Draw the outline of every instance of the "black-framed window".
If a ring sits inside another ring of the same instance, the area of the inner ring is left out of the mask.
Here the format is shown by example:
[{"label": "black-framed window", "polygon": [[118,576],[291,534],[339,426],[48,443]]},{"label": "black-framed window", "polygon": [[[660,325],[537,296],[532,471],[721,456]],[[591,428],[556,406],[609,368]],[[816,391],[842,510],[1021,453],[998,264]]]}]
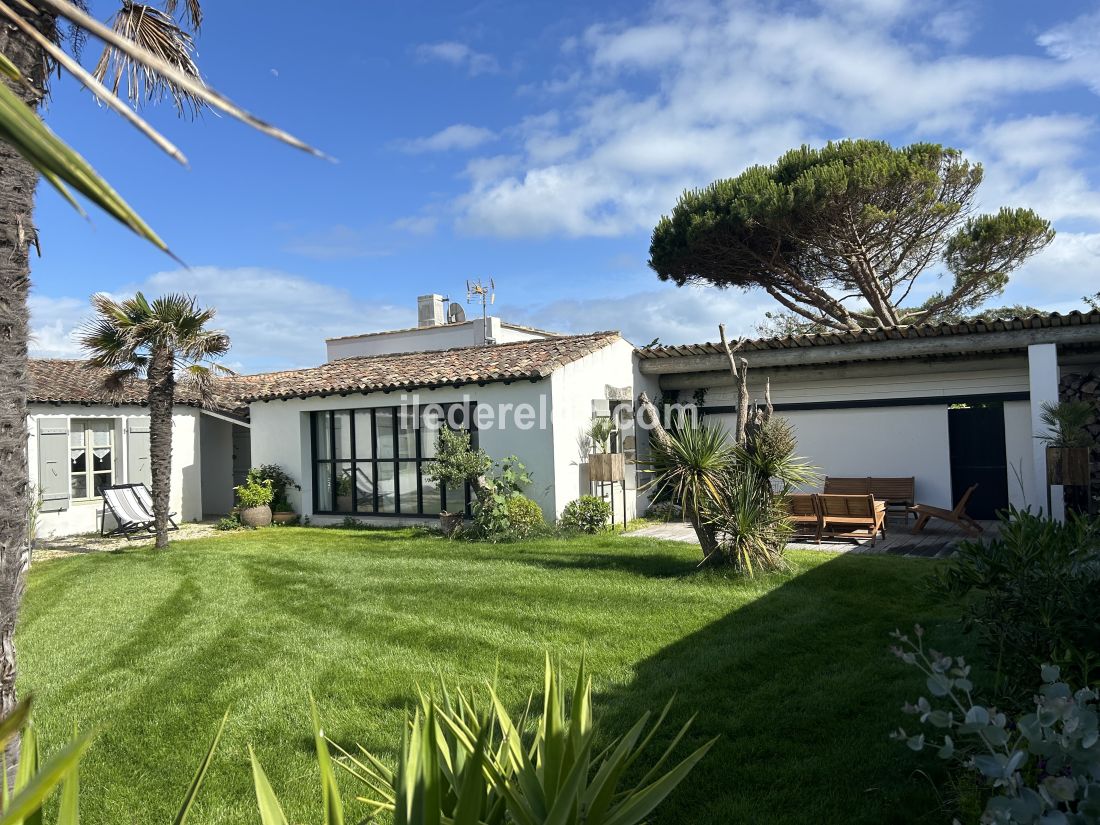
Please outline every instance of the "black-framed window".
[{"label": "black-framed window", "polygon": [[432,516],[444,510],[470,512],[471,492],[468,484],[460,490],[450,490],[429,478],[426,471],[434,459],[439,427],[450,426],[470,430],[472,445],[478,445],[472,404],[432,404],[424,407],[377,407],[311,412],[312,447],[315,513],[349,515],[399,515]]}]

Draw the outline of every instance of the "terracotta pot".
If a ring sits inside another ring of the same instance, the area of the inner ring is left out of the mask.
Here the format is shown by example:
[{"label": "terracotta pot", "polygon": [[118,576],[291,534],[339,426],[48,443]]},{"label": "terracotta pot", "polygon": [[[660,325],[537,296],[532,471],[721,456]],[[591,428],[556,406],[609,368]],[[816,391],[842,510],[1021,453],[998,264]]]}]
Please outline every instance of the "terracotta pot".
[{"label": "terracotta pot", "polygon": [[242,524],[251,527],[264,527],[269,526],[272,522],[273,517],[271,509],[269,505],[257,506],[259,507],[242,508],[239,513],[239,518]]},{"label": "terracotta pot", "polygon": [[463,513],[453,513],[443,512],[439,514],[440,527],[442,532],[445,537],[450,537],[456,533],[462,525],[463,521]]},{"label": "terracotta pot", "polygon": [[1047,463],[1048,483],[1054,485],[1088,485],[1090,481],[1089,452],[1089,447],[1061,447],[1049,446],[1046,451],[1047,457]]},{"label": "terracotta pot", "polygon": [[274,512],[272,518],[273,522],[277,524],[288,524],[295,523],[299,518],[298,514],[291,512]]}]

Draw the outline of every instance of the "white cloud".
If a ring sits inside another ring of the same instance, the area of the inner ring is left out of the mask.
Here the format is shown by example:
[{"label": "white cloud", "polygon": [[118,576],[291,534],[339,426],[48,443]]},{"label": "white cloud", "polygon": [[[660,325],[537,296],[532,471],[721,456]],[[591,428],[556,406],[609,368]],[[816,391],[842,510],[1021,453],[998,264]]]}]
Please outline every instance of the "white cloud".
[{"label": "white cloud", "polygon": [[[1082,55],[1091,54],[1091,35],[1053,30],[1039,39],[1048,55],[943,53],[942,41],[961,46],[968,26],[965,9],[933,0],[910,4],[897,0],[834,0],[781,12],[769,3],[694,0],[682,3],[657,3],[636,23],[602,23],[569,40],[562,57],[584,75],[570,101],[558,101],[554,110],[526,117],[505,133],[519,143],[508,164],[469,164],[471,187],[455,201],[458,228],[470,233],[503,236],[609,236],[648,231],[682,190],[735,174],[750,164],[771,162],[790,146],[838,138],[885,135],[979,144],[981,129],[994,130],[1005,103],[1019,95],[1082,87]],[[1049,153],[1044,169],[1017,170],[1001,189],[1054,202],[1062,191],[1068,204],[1051,213],[1090,215],[1091,182]],[[999,146],[985,147],[1008,158],[1035,151],[1036,140],[1025,135],[1014,138],[1005,129]],[[1035,128],[1064,128],[1067,141],[1089,125],[1071,117],[1062,123],[1031,124]],[[639,73],[645,82],[623,83],[619,73]],[[909,24],[930,19],[923,30]]]},{"label": "white cloud", "polygon": [[496,135],[488,129],[467,124],[453,124],[429,136],[405,141],[399,144],[400,148],[409,153],[439,152],[457,150],[469,150],[482,145],[495,139]]},{"label": "white cloud", "polygon": [[499,72],[499,64],[493,55],[476,51],[466,44],[455,41],[444,41],[430,44],[423,44],[417,47],[416,52],[419,59],[423,61],[440,61],[465,69],[471,76]]},{"label": "white cloud", "polygon": [[415,235],[429,235],[435,232],[438,221],[436,217],[432,216],[408,216],[396,220],[391,223],[392,228]]},{"label": "white cloud", "polygon": [[[182,290],[196,296],[200,305],[216,307],[218,314],[213,324],[227,331],[233,344],[226,362],[249,372],[316,365],[325,361],[323,338],[403,327],[415,324],[415,306],[397,307],[357,297],[348,291],[285,272],[251,267],[229,268],[206,266],[159,273],[114,292],[117,296],[131,295],[139,289],[149,295]],[[89,300],[72,297],[49,298],[34,296],[31,301],[33,341],[32,356],[80,356],[70,333],[91,314]]]},{"label": "white cloud", "polygon": [[1084,14],[1073,20],[1057,26],[1042,34],[1038,39],[1038,43],[1049,51],[1051,55],[1065,62],[1074,70],[1078,72],[1083,82],[1090,83],[1094,91],[1100,94],[1100,76],[1095,69],[1100,61],[1100,9],[1091,13]]}]

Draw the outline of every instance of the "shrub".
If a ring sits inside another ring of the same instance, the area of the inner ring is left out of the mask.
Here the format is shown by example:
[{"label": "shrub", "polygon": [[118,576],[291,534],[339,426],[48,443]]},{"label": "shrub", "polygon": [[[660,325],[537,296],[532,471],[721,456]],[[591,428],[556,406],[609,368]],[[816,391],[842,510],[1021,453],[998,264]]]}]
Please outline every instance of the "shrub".
[{"label": "shrub", "polygon": [[1093,685],[1100,676],[1100,527],[1100,519],[1071,513],[1064,524],[1014,509],[1000,519],[1000,537],[985,542],[971,541],[961,543],[950,565],[937,573],[933,580],[933,591],[964,604],[964,629],[975,633],[996,670],[995,688],[1006,698],[1022,696],[1041,666],[1049,661],[1060,666],[1070,682]]},{"label": "shrub", "polygon": [[541,507],[531,499],[519,493],[516,493],[508,497],[504,509],[509,525],[510,536],[514,539],[526,538],[538,532],[546,524]]},{"label": "shrub", "polygon": [[611,505],[603,499],[595,496],[586,495],[568,503],[564,508],[558,521],[558,526],[564,529],[594,534],[604,530],[611,515]]},{"label": "shrub", "polygon": [[273,497],[272,484],[270,480],[262,480],[255,478],[250,475],[245,483],[236,487],[235,489],[239,506],[244,509],[266,506],[271,504]]},{"label": "shrub", "polygon": [[665,501],[659,501],[650,505],[647,509],[646,514],[646,518],[656,521],[668,522],[673,521],[681,521],[683,518],[683,513],[681,508],[673,502]]},{"label": "shrub", "polygon": [[970,667],[962,657],[950,657],[924,648],[921,627],[915,627],[916,642],[895,631],[899,644],[891,649],[897,657],[923,672],[931,698],[920,697],[915,705],[907,704],[902,710],[917,717],[923,731],[910,735],[901,727],[892,735],[916,752],[933,748],[941,759],[952,760],[965,771],[977,774],[990,793],[981,822],[1015,825],[1047,825],[1100,822],[1100,736],[1098,732],[1099,693],[1083,687],[1075,692],[1062,680],[1060,668],[1049,664],[1039,669],[1043,683],[1037,695],[1028,690],[1030,711],[1013,720],[998,709],[974,702]]},{"label": "shrub", "polygon": [[230,531],[243,529],[239,519],[234,513],[220,518],[214,525],[214,529],[220,531]]},{"label": "shrub", "polygon": [[258,468],[254,468],[249,471],[249,477],[261,481],[267,480],[271,482],[273,494],[271,505],[275,512],[291,512],[287,490],[293,488],[300,491],[300,487],[280,466],[273,464],[264,464]]},{"label": "shrub", "polygon": [[472,448],[470,432],[463,430],[455,430],[441,428],[438,435],[435,460],[428,464],[426,471],[429,478],[447,485],[449,488],[460,489],[468,482],[472,483],[487,474],[492,465],[492,459],[482,450]]},{"label": "shrub", "polygon": [[711,518],[716,531],[718,551],[735,569],[751,576],[757,573],[787,569],[783,551],[793,531],[782,497],[771,495],[767,487],[761,485],[757,477],[749,470],[741,470],[732,474],[719,492],[717,511]]}]

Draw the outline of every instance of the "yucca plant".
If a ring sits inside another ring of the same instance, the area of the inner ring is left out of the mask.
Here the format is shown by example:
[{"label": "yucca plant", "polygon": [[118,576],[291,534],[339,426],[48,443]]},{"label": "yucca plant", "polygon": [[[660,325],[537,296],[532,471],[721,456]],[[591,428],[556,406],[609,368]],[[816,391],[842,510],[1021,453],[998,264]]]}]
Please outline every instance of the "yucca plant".
[{"label": "yucca plant", "polygon": [[358,758],[345,753],[344,766],[370,789],[371,796],[364,799],[377,810],[392,811],[398,825],[431,825],[453,822],[457,825],[495,825],[506,821],[527,825],[634,825],[645,820],[714,745],[708,741],[670,769],[664,767],[692,724],[690,719],[642,776],[627,783],[665,720],[671,701],[652,725],[647,711],[628,732],[599,751],[594,750],[601,729],[593,717],[592,684],[582,661],[571,697],[567,694],[560,670],[546,657],[542,714],[528,724],[530,702],[521,717],[513,718],[492,685],[484,692],[485,707],[477,707],[480,694],[460,695],[458,701],[423,697],[405,740],[397,772],[363,749]]},{"label": "yucca plant", "polygon": [[755,475],[764,489],[782,494],[799,487],[808,487],[818,480],[816,469],[804,459],[796,456],[797,442],[793,427],[786,418],[770,416],[748,429],[745,445],[736,447],[735,452],[738,464]]},{"label": "yucca plant", "polygon": [[650,463],[655,474],[651,487],[653,497],[666,496],[679,505],[695,531],[700,542],[705,560],[710,559],[719,551],[713,521],[718,512],[717,505],[724,495],[723,490],[736,463],[736,450],[725,428],[689,418],[682,421],[676,430],[668,432],[667,437],[653,443],[653,459]]},{"label": "yucca plant", "polygon": [[1041,406],[1041,422],[1047,428],[1047,432],[1037,436],[1047,446],[1060,448],[1091,447],[1095,445],[1095,440],[1089,432],[1087,428],[1096,414],[1096,406],[1088,401],[1076,400],[1057,403],[1044,402]]},{"label": "yucca plant", "polygon": [[753,577],[756,573],[787,569],[783,551],[793,531],[781,494],[777,496],[750,470],[742,469],[733,474],[724,488],[717,515],[713,517],[712,522],[718,537],[719,552],[739,571]]}]

